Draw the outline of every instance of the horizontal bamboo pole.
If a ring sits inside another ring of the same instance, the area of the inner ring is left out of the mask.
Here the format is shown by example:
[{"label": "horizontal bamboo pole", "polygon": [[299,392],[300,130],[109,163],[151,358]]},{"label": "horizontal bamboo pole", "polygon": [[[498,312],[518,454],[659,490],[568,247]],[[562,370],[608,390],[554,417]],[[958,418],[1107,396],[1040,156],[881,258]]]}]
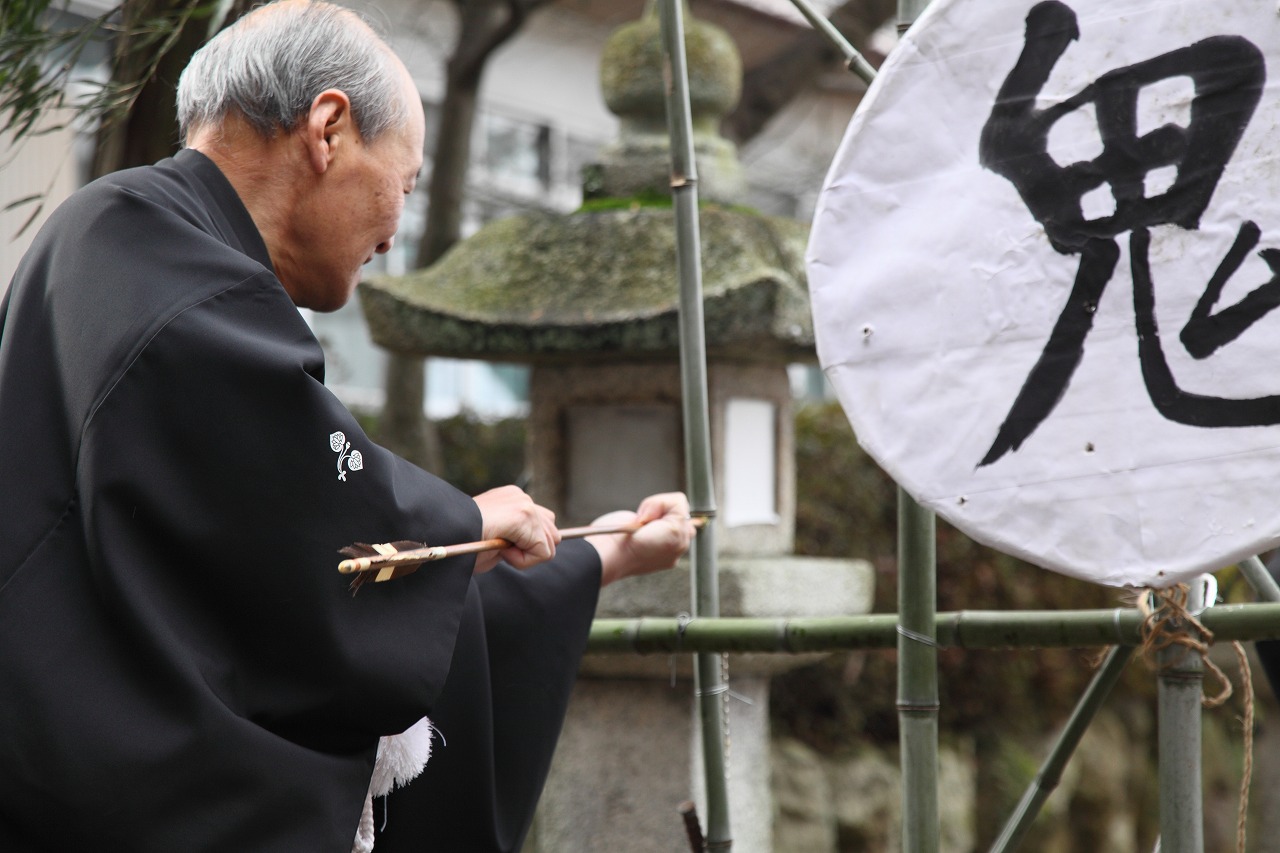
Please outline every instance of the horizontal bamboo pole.
[{"label": "horizontal bamboo pole", "polygon": [[[838,617],[770,618],[730,617],[693,620],[663,617],[632,619],[596,619],[589,635],[588,652],[606,654],[704,652],[798,653],[858,649],[895,648],[898,637],[898,615],[893,613]],[[963,648],[1076,647],[1140,644],[1141,614],[1134,608],[1063,611],[955,611],[936,614],[936,638],[939,646]],[[1218,641],[1280,639],[1280,603],[1219,605],[1204,612],[1199,619]]]}]

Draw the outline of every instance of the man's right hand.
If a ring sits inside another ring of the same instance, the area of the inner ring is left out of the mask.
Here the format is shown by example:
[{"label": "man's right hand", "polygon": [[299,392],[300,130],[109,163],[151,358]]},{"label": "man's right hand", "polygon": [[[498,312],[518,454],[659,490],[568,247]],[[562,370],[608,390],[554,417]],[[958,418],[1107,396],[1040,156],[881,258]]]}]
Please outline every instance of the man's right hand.
[{"label": "man's right hand", "polygon": [[554,557],[560,538],[553,512],[537,504],[522,490],[515,486],[504,486],[479,494],[474,499],[482,514],[482,539],[501,538],[512,542],[512,547],[498,551],[478,553],[474,570],[477,574],[489,571],[500,561],[505,561],[516,568],[525,569]]}]

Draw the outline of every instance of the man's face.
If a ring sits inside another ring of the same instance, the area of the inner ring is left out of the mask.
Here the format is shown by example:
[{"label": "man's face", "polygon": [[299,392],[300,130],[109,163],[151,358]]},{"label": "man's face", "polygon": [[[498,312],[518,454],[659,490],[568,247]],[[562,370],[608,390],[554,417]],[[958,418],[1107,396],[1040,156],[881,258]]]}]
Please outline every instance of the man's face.
[{"label": "man's face", "polygon": [[294,224],[298,255],[280,275],[296,304],[322,312],[337,310],[349,300],[361,276],[361,269],[375,254],[390,251],[407,195],[413,191],[423,162],[424,122],[420,108],[415,108],[405,125],[384,131],[371,145],[356,137],[346,140],[346,148],[325,175],[302,216],[295,217]]}]

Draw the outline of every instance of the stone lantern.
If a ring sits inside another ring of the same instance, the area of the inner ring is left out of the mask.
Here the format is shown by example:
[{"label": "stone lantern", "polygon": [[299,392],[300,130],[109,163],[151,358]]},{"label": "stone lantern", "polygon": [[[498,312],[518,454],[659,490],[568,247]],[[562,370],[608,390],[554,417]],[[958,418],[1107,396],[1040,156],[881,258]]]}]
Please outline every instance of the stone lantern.
[{"label": "stone lantern", "polygon": [[[527,214],[495,221],[459,244],[430,269],[361,286],[363,308],[377,343],[407,354],[530,363],[529,459],[531,494],[565,525],[585,524],[609,509],[633,508],[646,494],[684,488],[674,221],[657,15],[651,6],[645,17],[614,32],[603,53],[602,81],[606,102],[620,117],[620,136],[585,177],[586,202],[575,214]],[[808,227],[793,221],[764,216],[740,206],[743,182],[734,147],[715,130],[740,91],[741,67],[734,44],[722,30],[686,17],[686,36],[698,169],[712,464],[716,493],[722,615],[791,617],[858,614],[870,608],[872,572],[863,562],[792,556],[795,507],[793,414],[787,364],[815,358],[803,260]],[[586,659],[528,849],[643,851],[687,848],[676,806],[701,786],[689,658],[599,656]],[[751,851],[771,850],[768,719],[769,676],[806,658],[759,655],[733,658],[729,668],[730,796],[735,847]],[[601,593],[600,617],[671,616],[691,610],[688,568],[613,585]]]}]

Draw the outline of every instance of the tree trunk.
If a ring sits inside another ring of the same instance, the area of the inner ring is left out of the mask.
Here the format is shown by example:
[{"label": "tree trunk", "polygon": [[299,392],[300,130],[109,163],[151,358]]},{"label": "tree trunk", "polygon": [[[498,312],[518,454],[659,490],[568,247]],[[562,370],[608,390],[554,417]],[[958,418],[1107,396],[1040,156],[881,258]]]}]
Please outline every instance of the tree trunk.
[{"label": "tree trunk", "polygon": [[[202,14],[181,15],[198,4],[198,0],[127,0],[122,9],[122,32],[115,40],[112,82],[138,92],[124,114],[104,116],[97,133],[90,178],[95,178],[121,169],[151,164],[174,154],[179,148],[175,95],[178,79],[194,53],[204,44],[208,35],[209,18]],[[169,34],[142,29],[147,21],[176,16],[182,22],[181,29],[169,44]],[[234,0],[223,24],[228,25],[249,10],[252,0]],[[157,62],[156,54],[166,43],[170,45]]]},{"label": "tree trunk", "polygon": [[378,440],[383,446],[423,469],[440,474],[443,470],[443,458],[437,429],[424,413],[425,393],[425,361],[420,358],[391,353],[386,367],[385,380],[386,400],[378,428]]},{"label": "tree trunk", "polygon": [[[479,76],[459,82],[451,72],[446,86],[428,189],[428,213],[417,253],[416,267],[427,267],[436,261],[460,238],[471,141],[477,109]],[[426,470],[439,474],[443,472],[443,461],[437,429],[423,411],[426,380],[425,362],[422,358],[391,353],[388,360],[386,379],[386,402],[380,426],[379,440],[384,446]]]},{"label": "tree trunk", "polygon": [[427,267],[439,260],[461,237],[464,199],[470,161],[471,140],[477,116],[479,77],[456,79],[456,75],[450,74],[441,110],[440,131],[433,160],[428,193],[428,214],[415,262],[418,267]]},{"label": "tree trunk", "polygon": [[[521,2],[485,2],[470,0],[459,3],[460,29],[457,45],[447,64],[446,85],[429,181],[427,218],[415,261],[419,269],[433,264],[461,239],[463,208],[480,84],[486,63],[493,51],[517,32],[527,14],[546,0],[525,0]],[[438,474],[444,469],[436,427],[424,414],[422,405],[425,394],[425,365],[422,359],[393,353],[389,355],[386,379],[386,400],[378,437],[381,444],[421,467]]]}]

